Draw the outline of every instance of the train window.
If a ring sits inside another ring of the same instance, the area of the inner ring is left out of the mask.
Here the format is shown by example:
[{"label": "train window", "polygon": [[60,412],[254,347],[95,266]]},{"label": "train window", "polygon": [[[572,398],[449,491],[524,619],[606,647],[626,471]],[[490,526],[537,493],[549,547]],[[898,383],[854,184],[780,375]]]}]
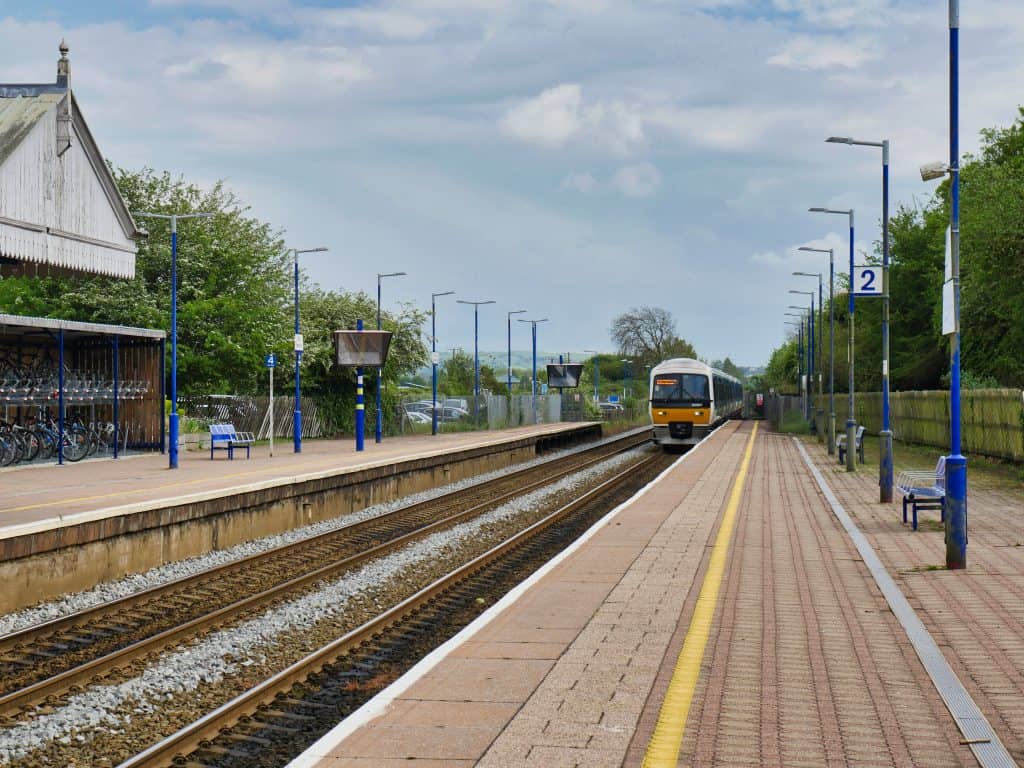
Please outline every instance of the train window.
[{"label": "train window", "polygon": [[708,407],[710,403],[708,380],[707,376],[699,374],[659,374],[654,377],[651,399],[652,403],[668,406]]}]

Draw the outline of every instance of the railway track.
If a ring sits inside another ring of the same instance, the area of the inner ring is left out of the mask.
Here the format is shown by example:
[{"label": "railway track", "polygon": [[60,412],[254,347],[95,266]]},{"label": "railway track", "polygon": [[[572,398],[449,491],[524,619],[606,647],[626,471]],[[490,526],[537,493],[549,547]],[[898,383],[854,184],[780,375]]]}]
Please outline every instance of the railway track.
[{"label": "railway track", "polygon": [[95,607],[0,637],[0,719],[11,719],[32,706],[57,699],[196,636],[230,624],[295,594],[427,535],[493,509],[512,498],[544,486],[649,440],[649,432],[634,432],[614,440],[425,501],[229,563]]},{"label": "railway track", "polygon": [[283,766],[359,706],[400,676],[426,653],[456,633],[502,595],[558,552],[614,505],[627,498],[674,460],[659,453],[631,466],[421,590],[352,631],[312,653],[122,764],[117,768],[153,768],[169,766],[196,768],[254,768]]}]

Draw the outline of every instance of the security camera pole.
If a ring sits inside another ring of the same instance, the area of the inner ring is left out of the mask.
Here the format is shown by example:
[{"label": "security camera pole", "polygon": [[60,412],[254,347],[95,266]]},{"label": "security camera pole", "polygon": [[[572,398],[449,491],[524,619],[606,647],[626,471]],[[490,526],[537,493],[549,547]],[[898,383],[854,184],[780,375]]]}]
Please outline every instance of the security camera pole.
[{"label": "security camera pole", "polygon": [[951,373],[950,378],[950,453],[945,462],[945,522],[946,566],[951,569],[966,569],[967,525],[967,459],[962,453],[961,434],[960,301],[960,228],[959,149],[959,0],[949,0],[950,134],[949,164],[931,163],[921,168],[921,180],[928,181],[950,174],[950,228],[946,282],[943,291],[943,333],[950,336]]},{"label": "security camera pole", "polygon": [[845,215],[849,217],[849,280],[848,301],[849,323],[848,349],[849,371],[848,394],[848,416],[846,424],[846,468],[848,472],[856,472],[856,444],[855,394],[854,373],[854,317],[855,307],[854,284],[854,209],[841,210],[822,208],[811,208],[809,212],[814,212]]},{"label": "security camera pole", "polygon": [[841,143],[853,146],[866,146],[882,148],[882,245],[883,249],[882,306],[882,428],[879,434],[880,441],[879,472],[880,502],[889,504],[893,498],[893,439],[890,421],[889,332],[890,301],[889,292],[889,217],[888,213],[889,191],[889,141],[861,141],[848,137],[831,137],[825,140],[829,143]]}]

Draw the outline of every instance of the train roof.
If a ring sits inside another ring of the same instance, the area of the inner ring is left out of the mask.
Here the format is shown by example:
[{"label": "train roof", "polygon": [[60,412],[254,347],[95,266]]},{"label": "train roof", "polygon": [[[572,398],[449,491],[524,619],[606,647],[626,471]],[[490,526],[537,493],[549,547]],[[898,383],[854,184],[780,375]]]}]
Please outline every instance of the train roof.
[{"label": "train roof", "polygon": [[651,375],[675,372],[694,372],[713,373],[733,381],[740,382],[740,380],[733,376],[718,369],[713,368],[704,362],[690,358],[673,358],[661,362],[651,370]]}]

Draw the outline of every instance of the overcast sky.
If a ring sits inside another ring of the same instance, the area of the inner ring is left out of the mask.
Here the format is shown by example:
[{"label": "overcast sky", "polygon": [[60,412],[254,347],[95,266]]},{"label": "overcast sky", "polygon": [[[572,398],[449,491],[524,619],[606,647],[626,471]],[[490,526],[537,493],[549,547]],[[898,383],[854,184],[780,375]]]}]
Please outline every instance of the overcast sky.
[{"label": "overcast sky", "polygon": [[[71,46],[72,83],[89,124],[106,155],[119,167],[167,169],[205,185],[223,177],[256,215],[287,231],[289,245],[331,247],[304,260],[308,273],[325,287],[374,291],[376,272],[407,271],[410,276],[386,281],[385,303],[406,299],[427,307],[431,291],[455,290],[461,299],[498,301],[481,309],[481,348],[504,349],[506,310],[521,309],[551,320],[540,328],[540,347],[550,351],[611,350],[608,328],[615,314],[643,303],[668,308],[702,356],[760,365],[783,337],[788,287],[809,288],[813,281],[789,276],[793,270],[827,271],[827,258],[793,252],[799,244],[846,249],[846,219],[805,212],[809,206],[856,208],[858,249],[872,250],[880,236],[880,152],[822,143],[829,134],[892,140],[893,204],[925,202],[934,187],[920,183],[917,167],[948,154],[946,0],[429,0],[317,3],[300,0],[0,0],[0,83],[52,80],[61,37]],[[975,150],[980,128],[1013,122],[1024,77],[1024,2],[968,0],[962,11],[962,147]],[[439,347],[472,347],[472,308],[439,299]],[[529,347],[528,326],[516,326],[513,347]]]}]

